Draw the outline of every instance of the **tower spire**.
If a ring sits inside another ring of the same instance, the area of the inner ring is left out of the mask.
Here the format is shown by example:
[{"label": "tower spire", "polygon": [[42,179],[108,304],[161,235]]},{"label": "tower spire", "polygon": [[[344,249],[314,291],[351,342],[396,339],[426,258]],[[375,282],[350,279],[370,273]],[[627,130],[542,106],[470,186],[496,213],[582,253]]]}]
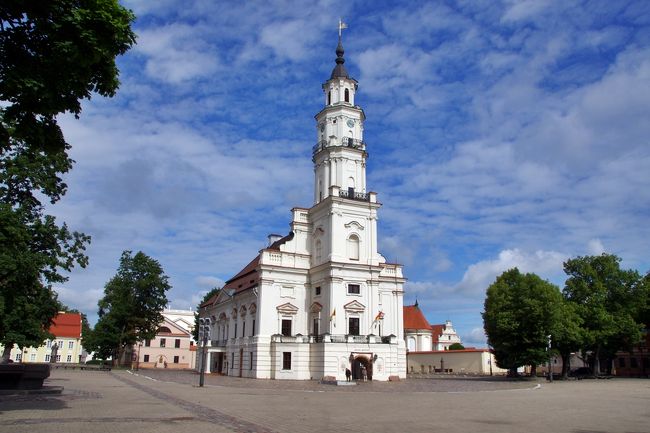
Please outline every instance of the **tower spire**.
[{"label": "tower spire", "polygon": [[335,61],[336,61],[336,65],[332,72],[330,79],[337,78],[349,78],[349,75],[344,65],[345,61],[344,56],[344,49],[342,43],[342,30],[348,28],[347,24],[343,22],[340,17],[338,27],[338,44],[336,50],[337,57]]}]

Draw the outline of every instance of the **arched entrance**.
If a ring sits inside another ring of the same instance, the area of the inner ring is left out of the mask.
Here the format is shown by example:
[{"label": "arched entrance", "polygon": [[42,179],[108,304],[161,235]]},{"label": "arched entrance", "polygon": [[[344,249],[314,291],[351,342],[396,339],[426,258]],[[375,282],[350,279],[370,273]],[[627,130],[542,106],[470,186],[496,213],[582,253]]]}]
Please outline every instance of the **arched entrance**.
[{"label": "arched entrance", "polygon": [[373,372],[372,367],[372,363],[368,356],[358,355],[353,358],[352,364],[352,378],[355,380],[363,380],[363,368],[365,368],[367,380],[372,380],[372,374]]}]

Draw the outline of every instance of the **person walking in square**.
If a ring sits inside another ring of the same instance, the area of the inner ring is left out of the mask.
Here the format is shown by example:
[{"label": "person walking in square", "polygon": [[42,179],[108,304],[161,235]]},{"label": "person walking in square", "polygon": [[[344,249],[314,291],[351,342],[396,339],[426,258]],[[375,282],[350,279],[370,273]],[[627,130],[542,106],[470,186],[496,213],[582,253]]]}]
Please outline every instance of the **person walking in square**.
[{"label": "person walking in square", "polygon": [[346,381],[349,382],[350,382],[351,378],[351,372],[349,368],[346,368],[345,374],[346,376]]}]

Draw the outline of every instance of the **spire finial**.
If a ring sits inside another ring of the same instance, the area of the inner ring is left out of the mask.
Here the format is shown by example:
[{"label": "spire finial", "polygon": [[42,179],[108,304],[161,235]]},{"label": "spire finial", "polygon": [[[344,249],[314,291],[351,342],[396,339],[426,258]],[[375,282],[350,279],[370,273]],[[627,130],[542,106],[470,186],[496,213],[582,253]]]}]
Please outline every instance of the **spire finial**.
[{"label": "spire finial", "polygon": [[338,25],[338,32],[339,36],[338,43],[336,50],[337,57],[335,61],[336,61],[336,65],[331,75],[331,79],[341,77],[350,78],[343,64],[345,63],[344,54],[344,50],[342,44],[342,30],[348,28],[347,23],[346,25],[340,17]]},{"label": "spire finial", "polygon": [[417,297],[414,305],[416,308],[419,307],[419,304],[417,299]]},{"label": "spire finial", "polygon": [[341,42],[342,34],[342,30],[348,28],[347,24],[342,21],[342,18],[339,18],[338,29],[339,43]]}]

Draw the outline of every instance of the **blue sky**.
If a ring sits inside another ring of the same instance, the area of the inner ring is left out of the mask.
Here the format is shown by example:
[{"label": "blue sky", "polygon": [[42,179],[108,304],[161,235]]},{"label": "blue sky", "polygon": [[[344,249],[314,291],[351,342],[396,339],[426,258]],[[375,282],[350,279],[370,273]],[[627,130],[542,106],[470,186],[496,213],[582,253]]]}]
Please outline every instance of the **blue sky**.
[{"label": "blue sky", "polygon": [[287,233],[291,207],[313,205],[311,149],[317,139],[313,116],[323,107],[322,86],[334,65],[338,17],[349,23],[344,38],[347,71],[360,82],[356,102],[366,110],[365,135],[368,152],[368,188],[380,194],[379,249],[388,260],[404,263],[407,278],[405,303],[419,302],[431,324],[452,320],[466,344],[484,346],[481,316],[485,290],[498,274],[514,266],[563,285],[562,262],[571,257],[606,252],[621,256],[624,267],[649,271],[650,223],[650,3],[646,1],[419,1],[156,1],[132,0],[122,2],[136,13],[137,46],[119,60],[121,87],[115,98],[86,101],[79,121],[67,115],[60,119],[77,165],[66,178],[70,191],[51,211],[75,229],[91,235],[90,267],[73,271],[68,282],[56,288],[62,301],[85,312],[93,322],[104,285],[115,272],[122,249],[141,250],[160,261],[174,286],[169,295],[172,308],[193,308],[207,290],[234,275],[265,245],[268,233]]}]

